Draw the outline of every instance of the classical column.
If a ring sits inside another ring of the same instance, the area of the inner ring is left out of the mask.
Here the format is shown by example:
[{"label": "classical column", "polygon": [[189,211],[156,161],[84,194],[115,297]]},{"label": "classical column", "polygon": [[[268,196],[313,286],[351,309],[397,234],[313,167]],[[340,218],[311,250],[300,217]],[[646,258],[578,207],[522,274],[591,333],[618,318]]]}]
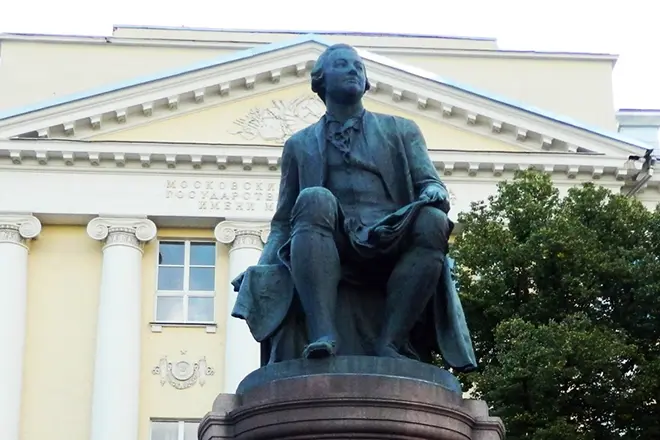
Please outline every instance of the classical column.
[{"label": "classical column", "polygon": [[138,440],[138,417],[141,334],[142,265],[143,245],[156,237],[157,229],[153,222],[145,218],[107,218],[99,217],[90,221],[86,230],[92,238],[103,242],[103,254],[97,326],[92,406],[91,440]]},{"label": "classical column", "polygon": [[[228,288],[227,319],[226,318],[225,345],[224,393],[234,393],[239,383],[247,374],[260,367],[260,346],[253,338],[245,322],[230,316],[236,300],[237,295],[230,283]],[[215,236],[217,241],[231,246],[229,252],[229,278],[230,282],[248,267],[257,264],[269,233],[269,224],[245,222],[223,221],[215,227]]]},{"label": "classical column", "polygon": [[18,440],[20,420],[26,325],[28,250],[28,241],[38,236],[41,230],[41,223],[36,217],[29,215],[0,215],[0,352],[2,356],[0,363],[0,410],[0,439]]}]

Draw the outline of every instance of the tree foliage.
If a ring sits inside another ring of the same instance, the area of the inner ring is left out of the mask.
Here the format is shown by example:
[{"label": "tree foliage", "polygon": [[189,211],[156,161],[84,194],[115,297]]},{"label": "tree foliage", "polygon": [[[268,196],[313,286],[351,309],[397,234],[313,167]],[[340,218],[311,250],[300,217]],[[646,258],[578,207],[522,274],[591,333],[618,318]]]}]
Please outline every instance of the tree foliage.
[{"label": "tree foliage", "polygon": [[505,422],[510,440],[623,440],[660,438],[660,211],[649,211],[637,201],[592,184],[574,187],[562,198],[547,174],[528,171],[518,174],[514,180],[500,184],[497,193],[486,201],[476,203],[458,219],[463,228],[451,250],[457,262],[459,287],[480,366],[479,371],[460,377],[466,388],[473,388],[476,397],[485,399]]}]

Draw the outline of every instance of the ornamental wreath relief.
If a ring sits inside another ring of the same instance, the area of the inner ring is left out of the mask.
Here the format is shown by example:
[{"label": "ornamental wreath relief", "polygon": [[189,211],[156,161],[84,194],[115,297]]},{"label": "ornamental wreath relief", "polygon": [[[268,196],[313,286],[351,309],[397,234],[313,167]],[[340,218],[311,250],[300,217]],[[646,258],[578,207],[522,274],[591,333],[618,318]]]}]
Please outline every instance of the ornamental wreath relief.
[{"label": "ornamental wreath relief", "polygon": [[240,128],[236,131],[229,131],[233,135],[238,135],[249,141],[259,138],[266,141],[282,143],[296,132],[318,121],[325,111],[322,101],[315,96],[306,95],[292,100],[272,100],[270,106],[264,108],[260,107],[250,109],[245,116],[233,122]]},{"label": "ornamental wreath relief", "polygon": [[[161,387],[168,383],[173,387],[180,390],[186,389],[191,387],[198,383],[202,387],[206,382],[206,377],[214,375],[215,372],[213,368],[208,366],[205,356],[194,362],[186,360],[181,360],[170,362],[166,355],[160,359],[159,364],[152,369],[152,374],[160,376]],[[187,351],[181,351],[181,355],[185,355]]]}]

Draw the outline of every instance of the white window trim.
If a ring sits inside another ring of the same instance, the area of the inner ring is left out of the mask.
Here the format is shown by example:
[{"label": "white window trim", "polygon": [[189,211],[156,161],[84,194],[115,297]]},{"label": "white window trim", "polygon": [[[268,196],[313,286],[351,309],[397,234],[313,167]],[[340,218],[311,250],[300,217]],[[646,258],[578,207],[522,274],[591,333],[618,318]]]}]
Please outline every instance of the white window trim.
[{"label": "white window trim", "polygon": [[184,440],[184,427],[186,423],[193,423],[198,424],[201,422],[197,420],[192,420],[185,419],[181,420],[171,419],[150,419],[150,425],[149,440],[153,440],[153,423],[178,423],[177,440]]},{"label": "white window trim", "polygon": [[[158,241],[157,253],[160,251],[160,244],[164,242],[184,243],[184,258],[183,267],[184,271],[183,286],[183,290],[179,291],[162,290],[158,289],[159,273],[161,266],[168,267],[182,267],[179,265],[160,265],[158,259],[158,253],[157,255],[155,280],[156,290],[154,301],[153,312],[154,321],[151,323],[152,331],[157,332],[162,331],[162,326],[207,326],[207,333],[215,333],[215,327],[217,323],[215,305],[216,291],[193,291],[189,290],[191,244],[196,243],[213,243],[216,252],[215,265],[194,265],[193,268],[213,268],[215,272],[217,269],[217,246],[215,242],[210,240],[194,239],[161,238]],[[157,319],[158,301],[158,297],[171,297],[182,298],[183,304],[183,321],[165,321]],[[188,319],[188,313],[189,299],[192,297],[214,298],[212,311],[213,315],[211,321],[196,321]],[[217,280],[214,276],[214,285]],[[210,332],[210,326],[214,326]]]}]

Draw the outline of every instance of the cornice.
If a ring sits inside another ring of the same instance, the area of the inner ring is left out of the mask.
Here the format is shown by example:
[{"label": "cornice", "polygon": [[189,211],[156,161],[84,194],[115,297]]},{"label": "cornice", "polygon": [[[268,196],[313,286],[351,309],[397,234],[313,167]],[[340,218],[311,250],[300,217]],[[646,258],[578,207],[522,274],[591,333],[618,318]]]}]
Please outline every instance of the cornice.
[{"label": "cornice", "polygon": [[235,91],[255,90],[256,85],[279,83],[283,76],[302,77],[324,47],[316,43],[306,43],[231,62],[179,73],[175,72],[171,75],[136,84],[130,83],[112,90],[102,91],[95,95],[78,99],[0,120],[0,140],[34,132],[40,137],[49,137],[53,131],[68,136],[74,135],[78,127],[98,130],[106,124],[124,124],[130,116],[148,117],[159,111],[180,110],[183,105],[193,102],[201,103],[208,99],[226,97]]},{"label": "cornice", "polygon": [[[5,119],[0,121],[0,139],[20,136],[29,137],[75,139],[118,130],[216,105],[306,81],[308,71],[325,46],[311,41],[259,55],[166,77],[55,106]],[[428,77],[428,73],[392,62],[386,58],[372,54],[365,60],[373,88],[371,94],[374,99],[387,99],[393,105],[407,108],[412,106],[429,118],[460,124],[471,130],[481,130],[486,134],[515,143],[532,150],[561,151],[588,151],[617,156],[639,155],[644,153],[641,147],[522,109]]]},{"label": "cornice", "polygon": [[[102,45],[106,46],[110,44],[120,46],[195,48],[203,49],[242,50],[265,45],[271,43],[267,41],[234,41],[230,42],[226,41],[171,39],[156,39],[117,37],[89,36],[62,35],[18,34],[0,34],[0,41],[20,41],[49,43]],[[598,53],[528,51],[469,49],[447,49],[420,47],[374,46],[356,44],[355,46],[376,53],[391,55],[403,55],[467,57],[486,58],[541,59],[592,61],[606,61],[614,63],[619,59],[616,54]]]},{"label": "cornice", "polygon": [[[282,78],[280,72],[274,72],[278,77],[274,80],[260,82],[258,89],[254,89],[254,84],[243,88],[239,87],[215,94],[215,93],[208,94],[198,89],[190,93],[180,95],[176,98],[172,97],[167,99],[147,104],[128,110],[122,121],[115,122],[101,116],[97,117],[90,125],[84,124],[75,124],[75,132],[67,134],[65,126],[59,127],[52,127],[43,132],[41,138],[75,140],[88,140],[100,135],[108,136],[113,133],[144,126],[159,121],[163,121],[223,105],[229,105],[235,102],[268,94],[268,93],[308,83],[310,79],[296,75],[289,75]],[[101,118],[105,119],[105,123],[101,123]],[[98,126],[94,125],[98,120]]]},{"label": "cornice", "polygon": [[574,152],[585,151],[616,155],[640,154],[642,148],[600,135],[568,124],[553,120],[447,85],[441,84],[420,76],[408,75],[402,82],[400,69],[374,63],[374,66],[368,66],[370,81],[375,86],[372,93],[377,94],[381,91],[399,105],[414,104],[431,117],[459,120],[470,126],[489,128],[491,132],[500,135],[507,135],[537,149]]},{"label": "cornice", "polygon": [[362,47],[358,45],[355,46],[370,51],[377,54],[392,55],[443,57],[482,58],[517,59],[550,60],[597,61],[603,61],[615,64],[619,58],[616,54],[596,53],[547,52],[537,51],[528,51],[473,49],[438,49],[416,48],[378,47]]},{"label": "cornice", "polygon": [[616,112],[616,118],[620,129],[622,126],[629,127],[654,127],[657,129],[660,125],[660,110],[654,109],[621,109]]},{"label": "cornice", "polygon": [[[0,169],[6,170],[69,173],[87,172],[116,174],[120,173],[217,175],[220,171],[224,174],[278,176],[282,147],[230,144],[169,143],[149,142],[93,142],[54,140],[25,140],[0,140]],[[604,175],[614,176],[618,180],[624,180],[638,171],[639,163],[632,167],[624,158],[595,154],[540,151],[536,152],[501,152],[446,150],[432,150],[428,152],[438,170],[445,175],[464,175],[472,177],[488,175],[498,177],[504,173],[522,169],[536,168],[574,178],[579,174],[598,179]]]}]

